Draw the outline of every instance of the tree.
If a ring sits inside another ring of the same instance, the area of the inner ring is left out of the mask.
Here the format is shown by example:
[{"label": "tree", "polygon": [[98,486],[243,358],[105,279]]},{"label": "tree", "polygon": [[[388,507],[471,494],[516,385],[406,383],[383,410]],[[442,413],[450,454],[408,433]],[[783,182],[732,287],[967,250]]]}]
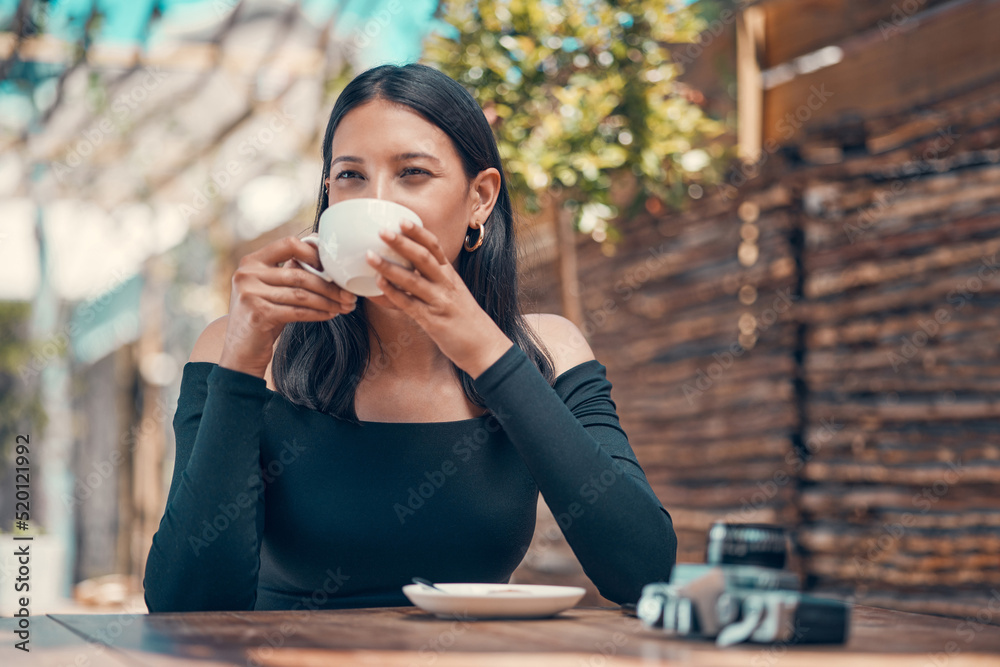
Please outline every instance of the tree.
[{"label": "tree", "polygon": [[682,69],[671,60],[669,45],[696,41],[704,23],[690,9],[662,0],[443,0],[439,11],[445,25],[428,40],[425,59],[466,86],[491,118],[515,197],[530,211],[537,211],[548,197],[560,234],[564,313],[579,324],[582,317],[575,295],[575,245],[572,229],[582,220],[597,241],[614,242],[618,232],[605,224],[618,211],[628,215],[652,194],[676,208],[687,198],[687,185],[693,181],[714,182],[720,178],[721,165],[704,149],[726,129],[685,97],[685,87],[676,80]]}]

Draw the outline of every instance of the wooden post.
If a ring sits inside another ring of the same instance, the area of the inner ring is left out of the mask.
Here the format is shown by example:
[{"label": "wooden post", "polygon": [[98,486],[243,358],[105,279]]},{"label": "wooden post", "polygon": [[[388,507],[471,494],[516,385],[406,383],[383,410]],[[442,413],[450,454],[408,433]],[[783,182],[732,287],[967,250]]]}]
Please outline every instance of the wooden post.
[{"label": "wooden post", "polygon": [[737,23],[737,72],[738,146],[740,158],[750,161],[755,161],[759,158],[762,147],[763,109],[763,91],[761,73],[761,59],[765,36],[765,13],[760,7],[748,7],[739,16]]},{"label": "wooden post", "polygon": [[578,275],[578,262],[576,246],[576,233],[574,229],[572,212],[563,205],[563,198],[558,196],[551,196],[553,218],[556,230],[560,284],[560,296],[563,314],[568,319],[582,329],[583,323],[583,314],[580,296],[580,287]]}]

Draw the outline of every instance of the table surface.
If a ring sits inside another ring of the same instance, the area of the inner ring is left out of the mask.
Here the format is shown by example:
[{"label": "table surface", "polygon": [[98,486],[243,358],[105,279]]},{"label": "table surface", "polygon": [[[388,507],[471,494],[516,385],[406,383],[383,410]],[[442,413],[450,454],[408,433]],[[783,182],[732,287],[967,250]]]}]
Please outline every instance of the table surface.
[{"label": "table surface", "polygon": [[151,667],[185,664],[296,667],[354,665],[462,667],[503,665],[559,667],[603,667],[680,664],[760,667],[806,665],[819,667],[849,665],[952,667],[1000,665],[1000,625],[853,605],[848,643],[838,646],[781,644],[771,645],[740,645],[719,650],[711,641],[668,639],[617,607],[576,607],[544,620],[444,620],[414,607],[398,607],[308,611],[205,612],[149,614],[53,614],[30,618],[30,654],[14,648],[18,618],[0,618],[0,665]]}]

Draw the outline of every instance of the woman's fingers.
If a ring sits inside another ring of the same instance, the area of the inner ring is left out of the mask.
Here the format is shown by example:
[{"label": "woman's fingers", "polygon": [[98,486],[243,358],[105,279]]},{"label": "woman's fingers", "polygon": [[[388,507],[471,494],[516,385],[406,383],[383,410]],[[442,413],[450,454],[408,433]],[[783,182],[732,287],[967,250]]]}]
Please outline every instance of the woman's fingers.
[{"label": "woman's fingers", "polygon": [[390,302],[401,310],[413,316],[411,309],[415,304],[415,298],[397,287],[387,280],[384,275],[378,275],[376,279],[376,285],[382,290],[384,295]]},{"label": "woman's fingers", "polygon": [[338,286],[308,272],[298,266],[296,262],[319,264],[319,257],[315,247],[292,236],[274,242],[243,258],[234,276],[233,285],[236,302],[260,319],[269,330],[290,321],[323,321],[352,311],[356,308],[357,297]]},{"label": "woman's fingers", "polygon": [[447,259],[441,246],[436,236],[430,231],[424,227],[407,220],[404,220],[401,224],[401,230],[402,234],[427,248],[432,254],[439,264],[443,264],[447,263]]},{"label": "woman's fingers", "polygon": [[319,267],[321,262],[318,251],[316,247],[294,236],[288,236],[269,244],[243,259],[253,258],[267,266],[277,267],[291,258],[307,263],[315,267]]},{"label": "woman's fingers", "polygon": [[282,325],[287,321],[280,319],[282,313],[315,314],[325,316],[318,319],[328,319],[353,310],[353,305],[342,304],[300,287],[290,287],[272,286],[255,278],[244,281],[238,294],[234,294],[235,304],[259,317],[262,324],[269,327]]},{"label": "woman's fingers", "polygon": [[316,247],[291,235],[266,246],[250,256],[256,265],[252,270],[260,285],[259,293],[264,298],[276,304],[281,304],[295,308],[305,308],[327,314],[331,313],[340,314],[353,311],[358,297],[336,285],[297,266],[291,259],[317,267],[321,263]]},{"label": "woman's fingers", "polygon": [[355,308],[356,297],[294,265],[290,260],[318,266],[320,262],[317,248],[290,235],[241,258],[232,278],[229,321],[220,364],[226,367],[263,377],[272,358],[274,342],[288,322],[317,322],[330,320]]},{"label": "woman's fingers", "polygon": [[414,225],[410,230],[397,233],[385,230],[380,232],[380,236],[385,243],[402,257],[411,262],[415,269],[432,281],[438,280],[443,277],[443,267],[447,262],[435,236],[430,232],[421,227]]},{"label": "woman's fingers", "polygon": [[373,252],[369,252],[366,258],[367,263],[377,270],[381,276],[399,290],[410,294],[422,301],[429,303],[432,298],[433,284],[414,270],[405,268],[393,262],[386,260]]},{"label": "woman's fingers", "polygon": [[315,293],[300,287],[275,287],[262,283],[261,289],[257,294],[262,298],[274,304],[278,304],[295,308],[302,308],[330,314],[341,314],[353,311],[355,307],[354,303],[342,303]]},{"label": "woman's fingers", "polygon": [[[303,290],[334,302],[339,305],[352,305],[357,303],[357,297],[353,294],[334,284],[291,264],[280,268],[264,268],[260,270],[259,275],[261,282],[274,287],[296,290]],[[303,299],[303,295],[297,293],[297,299]]]}]

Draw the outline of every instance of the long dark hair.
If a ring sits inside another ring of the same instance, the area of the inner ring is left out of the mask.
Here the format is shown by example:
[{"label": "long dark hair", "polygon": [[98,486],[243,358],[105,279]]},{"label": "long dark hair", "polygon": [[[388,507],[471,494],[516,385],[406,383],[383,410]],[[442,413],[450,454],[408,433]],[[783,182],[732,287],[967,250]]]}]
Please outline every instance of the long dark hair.
[{"label": "long dark hair", "polygon": [[[526,323],[519,305],[513,213],[505,176],[495,138],[485,116],[473,97],[458,83],[438,70],[417,63],[403,66],[384,65],[370,69],[354,78],[339,96],[331,112],[323,141],[323,170],[313,231],[318,230],[320,216],[330,203],[322,183],[329,177],[334,132],[346,113],[364,103],[377,99],[405,105],[448,134],[461,158],[466,176],[470,179],[492,166],[501,172],[500,190],[495,206],[480,233],[485,234],[482,245],[474,252],[461,251],[457,270],[477,302],[514,344],[523,350],[550,384],[554,382],[554,369],[545,347]],[[293,403],[358,423],[354,402],[356,388],[370,366],[369,325],[362,306],[325,322],[291,322],[284,327],[271,364],[276,391]],[[455,366],[466,395],[473,404],[486,407],[467,373]],[[383,355],[388,353],[382,341],[378,340]]]}]

